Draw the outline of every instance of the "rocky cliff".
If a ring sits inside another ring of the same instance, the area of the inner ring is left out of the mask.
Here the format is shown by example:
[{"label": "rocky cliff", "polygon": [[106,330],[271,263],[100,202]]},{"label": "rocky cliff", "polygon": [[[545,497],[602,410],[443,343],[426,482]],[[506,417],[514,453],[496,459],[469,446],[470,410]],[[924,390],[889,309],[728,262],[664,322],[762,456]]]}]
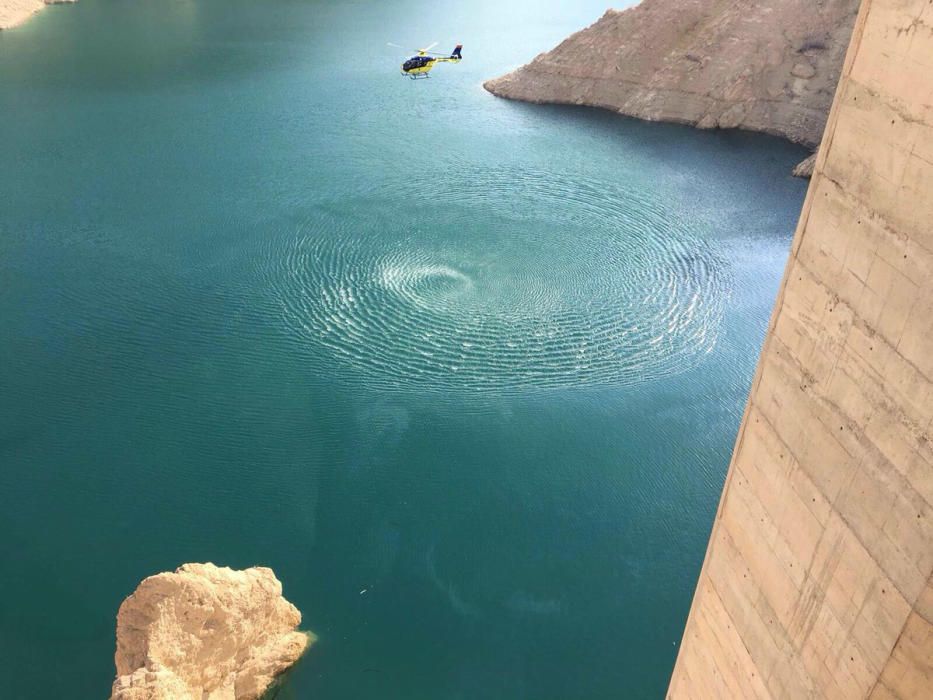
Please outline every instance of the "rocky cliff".
[{"label": "rocky cliff", "polygon": [[33,14],[49,4],[57,4],[73,2],[77,0],[0,0],[0,30],[12,27],[21,23],[27,19]]},{"label": "rocky cliff", "polygon": [[815,149],[824,129],[860,0],[644,0],[641,4],[623,11],[610,10],[596,22],[514,72],[484,83],[487,90],[501,97],[532,102],[589,105],[648,120],[683,123],[705,128],[736,128],[775,134]]},{"label": "rocky cliff", "polygon": [[111,700],[253,700],[262,696],[277,676],[297,661],[313,640],[313,636],[296,630],[301,620],[300,612],[282,596],[282,586],[270,568],[258,567],[237,571],[208,564],[185,564],[173,573],[161,573],[145,579],[120,607],[117,618],[116,680],[113,685]]}]

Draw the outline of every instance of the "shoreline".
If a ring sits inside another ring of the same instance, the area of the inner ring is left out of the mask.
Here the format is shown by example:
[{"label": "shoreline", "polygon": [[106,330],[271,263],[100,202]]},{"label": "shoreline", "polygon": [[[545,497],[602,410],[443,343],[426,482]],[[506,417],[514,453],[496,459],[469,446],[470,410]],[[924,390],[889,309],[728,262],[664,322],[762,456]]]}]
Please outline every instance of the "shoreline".
[{"label": "shoreline", "polygon": [[16,27],[22,24],[48,5],[57,4],[64,4],[76,2],[76,0],[0,0],[0,31]]},{"label": "shoreline", "polygon": [[[803,0],[772,1],[759,5],[746,0],[737,4],[728,0],[692,0],[686,4],[675,0],[645,0],[624,10],[609,10],[600,18],[519,68],[483,83],[486,90],[497,97],[539,104],[564,104],[596,107],[643,120],[691,125],[700,129],[737,129],[776,135],[815,151],[821,139],[858,6],[858,0],[828,0],[825,5],[813,6]],[[796,175],[806,177],[813,160],[806,160],[795,169]]]}]

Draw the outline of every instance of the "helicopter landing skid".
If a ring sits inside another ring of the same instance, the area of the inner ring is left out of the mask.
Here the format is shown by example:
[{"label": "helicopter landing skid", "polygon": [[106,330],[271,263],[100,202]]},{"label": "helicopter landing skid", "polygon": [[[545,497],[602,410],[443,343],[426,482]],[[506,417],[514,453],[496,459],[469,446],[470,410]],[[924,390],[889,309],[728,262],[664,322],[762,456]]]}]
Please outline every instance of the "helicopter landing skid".
[{"label": "helicopter landing skid", "polygon": [[427,73],[420,74],[416,74],[402,73],[412,80],[416,80],[427,79],[431,76]]}]

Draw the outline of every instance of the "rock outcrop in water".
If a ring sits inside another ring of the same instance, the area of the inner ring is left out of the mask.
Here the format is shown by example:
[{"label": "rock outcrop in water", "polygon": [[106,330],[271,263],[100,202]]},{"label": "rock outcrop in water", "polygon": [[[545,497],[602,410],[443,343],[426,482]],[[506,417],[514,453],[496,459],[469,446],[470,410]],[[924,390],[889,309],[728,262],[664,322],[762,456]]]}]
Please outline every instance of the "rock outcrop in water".
[{"label": "rock outcrop in water", "polygon": [[0,30],[10,28],[19,24],[24,21],[47,5],[52,4],[59,4],[75,2],[77,0],[0,0]]},{"label": "rock outcrop in water", "polygon": [[817,154],[815,153],[810,156],[796,165],[792,172],[795,177],[810,178],[814,171]]},{"label": "rock outcrop in water", "polygon": [[704,128],[735,128],[774,134],[815,149],[819,144],[838,80],[860,0],[645,0],[639,5],[622,11],[608,10],[601,19],[512,73],[486,82],[484,87],[497,96],[530,102],[589,105],[648,120],[682,123]]},{"label": "rock outcrop in water", "polygon": [[120,607],[117,619],[116,679],[113,685],[111,700],[249,700],[261,697],[278,675],[295,663],[313,640],[313,636],[296,630],[301,620],[300,612],[282,596],[281,584],[270,568],[258,567],[238,571],[209,564],[184,564],[173,573],[161,573],[145,579]]}]

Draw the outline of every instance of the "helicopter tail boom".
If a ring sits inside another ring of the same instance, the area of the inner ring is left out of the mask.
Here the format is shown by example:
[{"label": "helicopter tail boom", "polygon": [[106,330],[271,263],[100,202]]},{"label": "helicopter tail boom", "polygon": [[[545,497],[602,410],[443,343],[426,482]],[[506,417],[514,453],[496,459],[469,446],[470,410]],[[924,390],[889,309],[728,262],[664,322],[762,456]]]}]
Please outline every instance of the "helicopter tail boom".
[{"label": "helicopter tail boom", "polygon": [[462,44],[457,44],[449,56],[443,55],[437,55],[434,60],[438,62],[459,62],[462,58],[461,52],[462,48]]}]

